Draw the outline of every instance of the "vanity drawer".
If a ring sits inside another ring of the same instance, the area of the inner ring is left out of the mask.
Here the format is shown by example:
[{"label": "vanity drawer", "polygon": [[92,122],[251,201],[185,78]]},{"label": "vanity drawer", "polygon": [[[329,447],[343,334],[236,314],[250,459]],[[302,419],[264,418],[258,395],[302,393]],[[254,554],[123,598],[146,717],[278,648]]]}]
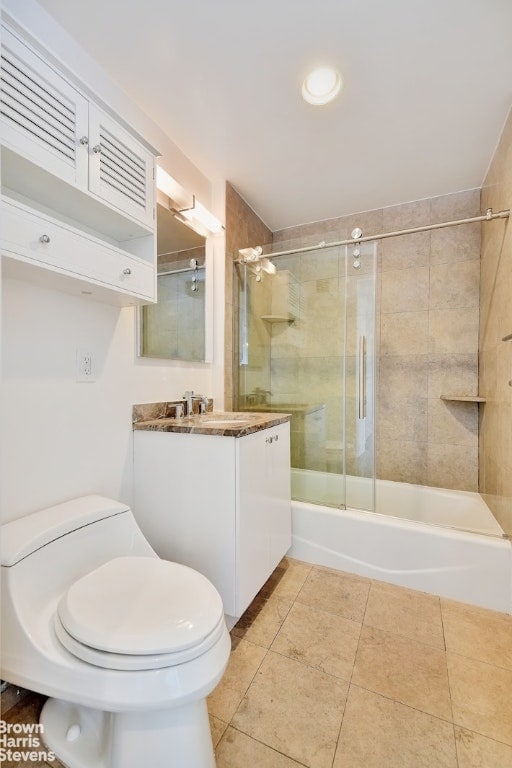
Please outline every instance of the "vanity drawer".
[{"label": "vanity drawer", "polygon": [[9,256],[33,263],[38,266],[70,275],[94,283],[99,283],[128,294],[132,294],[152,301],[155,297],[155,280],[153,266],[97,239],[70,226],[20,204],[8,201],[4,198],[2,205],[2,231],[0,243],[3,254]]}]

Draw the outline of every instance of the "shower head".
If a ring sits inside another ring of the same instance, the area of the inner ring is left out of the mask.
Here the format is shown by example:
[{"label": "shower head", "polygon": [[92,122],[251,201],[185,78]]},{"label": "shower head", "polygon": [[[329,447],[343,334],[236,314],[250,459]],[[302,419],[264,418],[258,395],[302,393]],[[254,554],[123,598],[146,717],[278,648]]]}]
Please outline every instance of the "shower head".
[{"label": "shower head", "polygon": [[251,247],[239,249],[239,253],[242,258],[244,262],[255,262],[259,260],[263,251],[260,245],[255,247]]},{"label": "shower head", "polygon": [[263,271],[270,275],[275,275],[277,270],[275,264],[274,264],[267,258],[263,258],[261,261],[261,267]]}]

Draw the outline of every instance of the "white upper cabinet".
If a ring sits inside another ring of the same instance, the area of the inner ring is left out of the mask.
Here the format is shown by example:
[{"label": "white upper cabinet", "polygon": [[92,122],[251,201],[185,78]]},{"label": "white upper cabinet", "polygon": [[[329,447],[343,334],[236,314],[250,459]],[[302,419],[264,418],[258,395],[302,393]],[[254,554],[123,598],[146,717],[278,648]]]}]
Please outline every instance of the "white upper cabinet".
[{"label": "white upper cabinet", "polygon": [[76,186],[86,188],[88,183],[88,101],[58,73],[7,29],[2,28],[2,75],[0,108],[2,144],[67,182]]},{"label": "white upper cabinet", "polygon": [[113,120],[96,106],[91,104],[89,114],[89,151],[90,155],[89,170],[89,189],[100,198],[150,226],[154,226],[154,159],[149,153]]},{"label": "white upper cabinet", "polygon": [[[46,229],[52,222],[56,227],[84,238],[80,271],[76,279],[90,281],[120,294],[123,303],[138,303],[156,300],[155,151],[135,134],[115,120],[24,41],[19,34],[2,26],[2,69],[0,111],[0,123],[2,154],[2,189],[5,212],[9,206],[15,215],[25,217],[28,231],[40,229],[41,216],[46,217]],[[27,237],[17,239],[12,234],[19,230],[14,227],[0,241],[4,255],[66,274],[72,279],[74,272],[67,253],[57,247],[58,239],[54,238],[50,247],[33,249]],[[119,254],[123,281],[99,278],[98,261],[105,257],[103,246]],[[148,282],[148,271],[144,268],[144,286],[133,277],[141,274],[141,262],[150,265],[152,277]],[[45,261],[44,254],[53,251],[52,257]],[[103,300],[109,291],[97,296]]]}]

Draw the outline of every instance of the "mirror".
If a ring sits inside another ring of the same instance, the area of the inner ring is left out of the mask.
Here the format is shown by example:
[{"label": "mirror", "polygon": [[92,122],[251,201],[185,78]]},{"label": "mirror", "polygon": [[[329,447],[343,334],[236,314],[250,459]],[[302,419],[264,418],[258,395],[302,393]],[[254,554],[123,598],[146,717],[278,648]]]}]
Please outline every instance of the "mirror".
[{"label": "mirror", "polygon": [[157,303],[142,307],[139,314],[139,355],[145,357],[204,362],[208,357],[205,343],[207,295],[208,239],[197,233],[176,218],[165,203],[168,199],[158,193],[157,209]]}]

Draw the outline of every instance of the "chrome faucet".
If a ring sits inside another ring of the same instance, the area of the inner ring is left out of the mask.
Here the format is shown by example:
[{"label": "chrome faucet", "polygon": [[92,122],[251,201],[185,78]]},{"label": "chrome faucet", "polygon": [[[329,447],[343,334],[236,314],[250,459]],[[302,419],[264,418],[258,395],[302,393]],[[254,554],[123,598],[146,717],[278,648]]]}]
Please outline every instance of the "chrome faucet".
[{"label": "chrome faucet", "polygon": [[205,413],[208,407],[209,401],[208,397],[198,394],[194,394],[194,391],[190,390],[185,392],[183,396],[186,404],[186,415],[189,416],[193,415],[194,411],[194,401],[199,401],[199,413]]},{"label": "chrome faucet", "polygon": [[183,396],[186,402],[186,414],[187,416],[191,416],[193,412],[193,405],[194,393],[191,389],[191,391],[186,391]]}]

